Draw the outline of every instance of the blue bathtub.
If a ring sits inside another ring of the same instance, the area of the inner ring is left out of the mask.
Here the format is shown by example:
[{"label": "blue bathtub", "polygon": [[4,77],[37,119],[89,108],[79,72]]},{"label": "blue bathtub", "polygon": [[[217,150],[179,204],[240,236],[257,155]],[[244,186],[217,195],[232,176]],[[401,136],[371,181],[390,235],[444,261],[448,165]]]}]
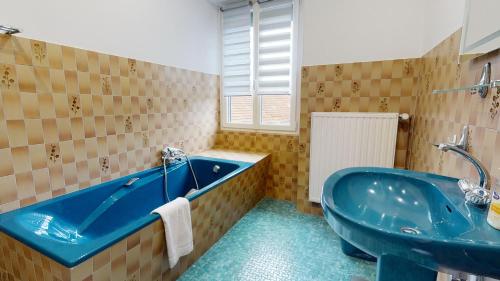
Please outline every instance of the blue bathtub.
[{"label": "blue bathtub", "polygon": [[[164,174],[163,167],[156,167],[49,200],[6,213],[0,215],[0,230],[67,267],[73,267],[135,232],[157,220],[159,216],[149,212],[167,202],[164,190]],[[199,191],[186,197],[191,201],[209,191],[252,166],[251,163],[195,156],[190,159],[200,187]],[[196,185],[186,162],[169,166],[167,170],[169,197],[171,201],[180,196],[184,196]],[[131,178],[141,178],[129,187],[123,187]],[[212,169],[216,164],[221,168],[216,174]],[[87,225],[82,231],[82,224]]]}]

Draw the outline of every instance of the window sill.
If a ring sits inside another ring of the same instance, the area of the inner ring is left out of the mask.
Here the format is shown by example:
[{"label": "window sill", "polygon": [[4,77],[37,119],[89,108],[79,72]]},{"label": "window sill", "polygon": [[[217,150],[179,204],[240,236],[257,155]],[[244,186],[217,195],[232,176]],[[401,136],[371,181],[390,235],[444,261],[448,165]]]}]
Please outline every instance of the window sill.
[{"label": "window sill", "polygon": [[247,128],[227,127],[221,127],[220,129],[221,131],[232,132],[240,132],[257,133],[268,134],[289,135],[298,136],[299,131],[295,130],[283,130],[263,129]]}]

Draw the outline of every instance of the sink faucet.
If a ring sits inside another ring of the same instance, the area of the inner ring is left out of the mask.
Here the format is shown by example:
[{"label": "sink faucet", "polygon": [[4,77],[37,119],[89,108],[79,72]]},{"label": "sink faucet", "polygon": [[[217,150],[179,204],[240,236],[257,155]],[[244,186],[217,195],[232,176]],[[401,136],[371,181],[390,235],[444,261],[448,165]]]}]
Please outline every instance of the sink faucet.
[{"label": "sink faucet", "polygon": [[444,152],[450,151],[450,150],[462,156],[472,164],[476,169],[478,173],[479,177],[479,187],[485,189],[487,188],[488,182],[488,178],[487,173],[485,168],[478,159],[465,150],[455,145],[451,144],[441,144],[437,145],[438,149]]},{"label": "sink faucet", "polygon": [[487,205],[490,201],[490,195],[487,189],[488,183],[488,174],[486,169],[479,160],[467,151],[468,133],[468,126],[464,126],[462,130],[462,135],[459,142],[456,144],[456,138],[448,143],[434,144],[438,149],[444,152],[452,151],[463,157],[471,163],[477,170],[479,177],[479,186],[470,183],[466,180],[462,179],[458,183],[461,189],[465,194],[466,202],[481,206]]}]

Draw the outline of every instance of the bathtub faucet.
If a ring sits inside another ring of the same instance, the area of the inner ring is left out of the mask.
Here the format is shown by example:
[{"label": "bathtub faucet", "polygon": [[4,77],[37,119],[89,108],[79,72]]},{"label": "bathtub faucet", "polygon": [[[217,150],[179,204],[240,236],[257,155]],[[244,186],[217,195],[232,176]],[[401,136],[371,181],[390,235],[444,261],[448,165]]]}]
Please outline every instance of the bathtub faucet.
[{"label": "bathtub faucet", "polygon": [[[199,190],[199,186],[193,167],[189,158],[187,154],[182,150],[181,149],[167,146],[162,150],[162,156],[163,164],[165,175],[167,175],[167,171],[166,167],[168,163],[169,164],[176,162],[174,161],[182,161],[183,158],[185,158],[190,170],[193,177],[196,189]],[[165,183],[167,183],[167,180],[165,180]],[[167,188],[164,189],[167,190]]]},{"label": "bathtub faucet", "polygon": [[181,149],[167,146],[162,150],[162,158],[164,161],[168,163],[172,163],[176,161],[181,161],[183,157],[184,158],[187,157],[186,153],[182,150]]}]

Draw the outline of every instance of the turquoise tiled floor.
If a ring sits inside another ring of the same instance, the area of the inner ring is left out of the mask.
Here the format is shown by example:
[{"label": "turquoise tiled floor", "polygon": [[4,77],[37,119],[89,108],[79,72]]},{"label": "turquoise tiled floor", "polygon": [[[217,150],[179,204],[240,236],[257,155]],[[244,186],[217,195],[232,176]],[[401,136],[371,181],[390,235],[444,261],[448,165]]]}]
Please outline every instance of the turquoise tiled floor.
[{"label": "turquoise tiled floor", "polygon": [[294,205],[288,202],[269,199],[264,199],[240,221],[179,278],[184,281],[215,280],[326,280],[336,281],[367,280],[375,280],[375,264],[350,258],[342,254],[339,243],[339,238],[322,217],[307,215],[297,212]]}]

